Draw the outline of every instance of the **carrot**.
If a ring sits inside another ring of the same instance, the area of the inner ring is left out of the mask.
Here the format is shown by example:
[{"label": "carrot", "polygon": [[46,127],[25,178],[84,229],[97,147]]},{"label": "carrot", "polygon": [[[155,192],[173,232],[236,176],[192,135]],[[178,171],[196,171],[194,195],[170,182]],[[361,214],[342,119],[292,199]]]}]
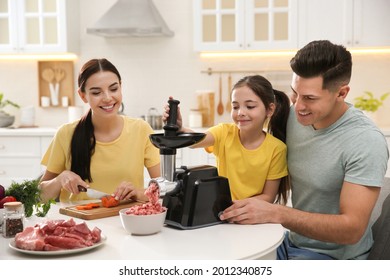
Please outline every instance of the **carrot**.
[{"label": "carrot", "polygon": [[107,207],[107,208],[114,207],[118,205],[119,205],[119,200],[116,200],[115,197],[111,196],[106,196],[101,198],[102,206]]},{"label": "carrot", "polygon": [[92,209],[92,206],[86,205],[80,205],[76,206],[76,209],[79,210],[88,210]]},{"label": "carrot", "polygon": [[100,207],[101,206],[97,203],[87,203],[89,204],[80,205],[76,206],[76,209],[79,210],[91,210],[91,209]]}]

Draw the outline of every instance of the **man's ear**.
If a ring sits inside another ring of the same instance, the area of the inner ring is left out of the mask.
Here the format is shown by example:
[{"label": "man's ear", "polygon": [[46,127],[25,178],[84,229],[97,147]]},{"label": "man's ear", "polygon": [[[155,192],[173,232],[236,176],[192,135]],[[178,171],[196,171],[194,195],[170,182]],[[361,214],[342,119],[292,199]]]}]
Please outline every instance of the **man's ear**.
[{"label": "man's ear", "polygon": [[338,93],[338,97],[340,97],[344,99],[346,98],[348,94],[350,89],[349,85],[345,85],[341,86]]}]

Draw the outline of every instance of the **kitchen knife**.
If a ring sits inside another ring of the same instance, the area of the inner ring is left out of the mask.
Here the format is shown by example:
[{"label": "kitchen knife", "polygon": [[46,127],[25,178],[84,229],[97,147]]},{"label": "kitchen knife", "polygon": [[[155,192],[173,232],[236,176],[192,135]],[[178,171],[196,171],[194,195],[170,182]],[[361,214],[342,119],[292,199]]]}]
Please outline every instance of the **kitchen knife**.
[{"label": "kitchen knife", "polygon": [[86,188],[82,186],[79,185],[78,188],[80,192],[86,192],[89,197],[92,198],[96,199],[100,199],[105,196],[111,196],[110,194],[95,190],[95,189],[90,188]]}]

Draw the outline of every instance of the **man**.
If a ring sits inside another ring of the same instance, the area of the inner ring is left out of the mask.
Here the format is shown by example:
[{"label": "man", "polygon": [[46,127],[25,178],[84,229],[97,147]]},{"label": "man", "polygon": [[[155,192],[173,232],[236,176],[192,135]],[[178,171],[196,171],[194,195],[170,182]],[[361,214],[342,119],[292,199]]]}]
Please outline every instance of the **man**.
[{"label": "man", "polygon": [[291,99],[293,103],[288,121],[287,130],[288,164],[291,181],[293,208],[252,199],[237,201],[225,211],[221,218],[233,222],[246,224],[251,223],[279,223],[288,229],[284,242],[278,249],[278,259],[366,259],[373,242],[372,235],[369,223],[370,216],[384,181],[389,154],[385,137],[375,125],[361,112],[345,101],[350,89],[349,85],[352,69],[352,56],[343,46],[335,45],[328,41],[313,41],[297,52],[290,62],[293,73],[291,88],[292,92]]}]

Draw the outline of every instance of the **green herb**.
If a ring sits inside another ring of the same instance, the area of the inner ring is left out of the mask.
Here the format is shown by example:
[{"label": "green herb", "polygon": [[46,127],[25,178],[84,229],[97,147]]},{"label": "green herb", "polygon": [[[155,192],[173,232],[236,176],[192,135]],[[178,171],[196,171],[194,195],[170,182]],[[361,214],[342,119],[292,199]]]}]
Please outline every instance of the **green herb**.
[{"label": "green herb", "polygon": [[51,199],[48,202],[44,203],[38,202],[35,206],[36,212],[36,216],[41,217],[45,217],[50,209],[51,205],[56,203],[55,200]]},{"label": "green herb", "polygon": [[11,186],[6,190],[6,195],[15,197],[17,201],[22,202],[24,206],[25,216],[28,217],[32,216],[35,207],[37,211],[36,215],[40,217],[44,217],[50,209],[50,205],[55,201],[49,201],[43,205],[40,201],[40,195],[39,180],[26,180],[21,183],[12,182]]}]

